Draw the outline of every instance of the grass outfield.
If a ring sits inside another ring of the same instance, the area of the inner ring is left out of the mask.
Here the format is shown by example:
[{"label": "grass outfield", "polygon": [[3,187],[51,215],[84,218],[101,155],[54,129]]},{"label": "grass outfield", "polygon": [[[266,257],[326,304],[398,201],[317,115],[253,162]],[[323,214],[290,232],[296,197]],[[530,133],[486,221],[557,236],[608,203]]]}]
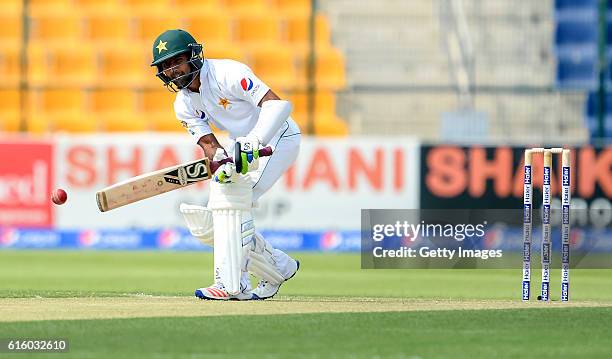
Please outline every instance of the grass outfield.
[{"label": "grass outfield", "polygon": [[528,357],[549,358],[610,358],[612,347],[610,340],[610,323],[612,308],[477,310],[422,312],[305,314],[259,316],[239,316],[180,318],[168,317],[130,319],[32,322],[3,324],[0,328],[0,336],[66,337],[70,340],[70,356],[77,358],[129,358],[170,356],[176,358],[220,357],[291,358],[295,357],[406,358],[524,358]]},{"label": "grass outfield", "polygon": [[[209,253],[140,252],[11,251],[0,251],[0,338],[23,337],[61,337],[70,339],[70,353],[57,356],[78,358],[223,357],[302,357],[479,358],[558,357],[612,358],[612,270],[572,270],[571,303],[520,303],[520,270],[360,270],[359,255],[317,254],[297,253],[303,267],[295,278],[284,285],[278,297],[266,302],[205,302],[192,297],[194,288],[210,284],[212,257]],[[554,271],[552,279],[552,298],[558,301],[559,271]],[[534,271],[534,288],[539,287],[539,271]],[[32,354],[14,354],[20,359]]]}]

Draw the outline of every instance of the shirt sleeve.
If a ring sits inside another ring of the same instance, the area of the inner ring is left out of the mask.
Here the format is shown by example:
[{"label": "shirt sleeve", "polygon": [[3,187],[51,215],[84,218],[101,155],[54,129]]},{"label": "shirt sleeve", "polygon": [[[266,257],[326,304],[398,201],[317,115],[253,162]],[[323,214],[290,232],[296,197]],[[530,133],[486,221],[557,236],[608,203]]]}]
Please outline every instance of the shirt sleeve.
[{"label": "shirt sleeve", "polygon": [[265,83],[256,76],[248,66],[236,61],[230,60],[226,69],[225,84],[226,87],[233,96],[247,101],[257,106],[261,100],[270,89]]},{"label": "shirt sleeve", "polygon": [[201,137],[212,133],[212,130],[207,120],[202,117],[198,116],[188,100],[180,91],[174,102],[174,108],[177,119],[181,122],[181,124],[194,139],[197,144]]}]

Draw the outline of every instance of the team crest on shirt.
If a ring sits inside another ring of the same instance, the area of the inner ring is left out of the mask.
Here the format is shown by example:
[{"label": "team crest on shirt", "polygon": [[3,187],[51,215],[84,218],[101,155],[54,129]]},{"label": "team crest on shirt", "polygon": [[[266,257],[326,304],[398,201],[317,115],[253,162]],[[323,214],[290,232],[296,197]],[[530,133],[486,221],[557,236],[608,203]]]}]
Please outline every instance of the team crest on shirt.
[{"label": "team crest on shirt", "polygon": [[187,122],[183,121],[181,121],[182,128],[183,126],[186,130],[188,127],[188,126]]},{"label": "team crest on shirt", "polygon": [[243,78],[240,83],[244,91],[248,91],[252,89],[253,87],[253,81],[249,78]]},{"label": "team crest on shirt", "polygon": [[222,105],[224,109],[227,110],[227,107],[232,103],[226,98],[220,98],[219,103],[218,103],[221,107]]}]

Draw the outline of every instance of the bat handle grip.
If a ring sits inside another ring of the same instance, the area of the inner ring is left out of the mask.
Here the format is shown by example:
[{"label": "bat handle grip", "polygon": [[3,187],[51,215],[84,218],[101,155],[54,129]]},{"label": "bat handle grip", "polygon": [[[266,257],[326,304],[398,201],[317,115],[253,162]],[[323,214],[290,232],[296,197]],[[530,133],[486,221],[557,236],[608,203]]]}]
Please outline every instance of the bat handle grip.
[{"label": "bat handle grip", "polygon": [[[211,175],[214,174],[219,167],[224,164],[234,162],[233,158],[229,157],[219,161],[211,161],[210,165]],[[267,157],[272,155],[273,153],[273,149],[269,146],[259,149],[259,156],[262,157]]]},{"label": "bat handle grip", "polygon": [[259,150],[259,156],[262,157],[267,157],[272,155],[273,154],[273,150],[272,147],[268,146],[260,149]]}]

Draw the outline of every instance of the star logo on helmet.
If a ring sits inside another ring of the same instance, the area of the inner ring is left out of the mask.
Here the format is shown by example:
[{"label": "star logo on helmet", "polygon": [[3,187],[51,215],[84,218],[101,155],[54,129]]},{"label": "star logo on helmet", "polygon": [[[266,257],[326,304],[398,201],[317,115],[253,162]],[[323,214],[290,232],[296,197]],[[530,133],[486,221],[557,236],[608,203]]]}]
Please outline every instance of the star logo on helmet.
[{"label": "star logo on helmet", "polygon": [[166,47],[167,41],[165,42],[160,39],[160,40],[157,46],[155,47],[158,49],[158,53],[160,53],[164,50],[169,50]]}]

